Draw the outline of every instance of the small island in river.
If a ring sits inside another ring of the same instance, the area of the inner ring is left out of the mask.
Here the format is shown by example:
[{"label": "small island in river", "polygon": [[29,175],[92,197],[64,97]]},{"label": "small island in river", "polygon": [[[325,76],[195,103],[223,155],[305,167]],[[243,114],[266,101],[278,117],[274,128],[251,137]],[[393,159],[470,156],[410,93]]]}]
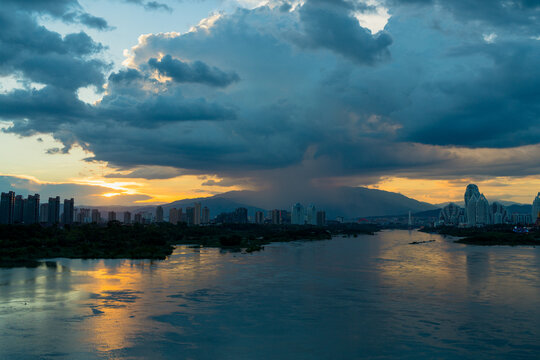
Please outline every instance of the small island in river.
[{"label": "small island in river", "polygon": [[134,259],[152,259],[163,260],[173,252],[175,245],[191,245],[203,247],[216,247],[233,251],[252,252],[262,250],[264,245],[274,242],[285,242],[301,240],[324,240],[336,235],[355,236],[359,234],[372,234],[380,229],[376,225],[343,224],[327,227],[282,225],[230,224],[206,226],[187,226],[184,222],[176,225],[166,223],[124,225],[114,221],[104,226],[92,224],[58,227],[43,227],[39,225],[0,225],[0,267],[21,266],[35,266],[39,264],[38,260],[50,258],[113,259],[123,258]]},{"label": "small island in river", "polygon": [[526,231],[517,231],[515,225],[509,225],[503,224],[501,225],[491,225],[483,227],[475,227],[463,228],[448,226],[444,226],[433,228],[425,228],[421,230],[430,233],[435,233],[452,236],[461,238],[455,241],[457,243],[472,245],[489,246],[497,245],[501,246],[535,246],[540,245],[540,229],[536,228],[532,228]]}]

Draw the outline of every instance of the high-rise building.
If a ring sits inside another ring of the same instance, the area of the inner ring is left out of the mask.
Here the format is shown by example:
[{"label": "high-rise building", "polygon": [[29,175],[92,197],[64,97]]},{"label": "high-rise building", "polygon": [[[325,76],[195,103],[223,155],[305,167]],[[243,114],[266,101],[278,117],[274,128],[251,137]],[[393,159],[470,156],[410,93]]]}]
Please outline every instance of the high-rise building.
[{"label": "high-rise building", "polygon": [[262,211],[256,211],[255,216],[255,223],[258,224],[264,224],[264,215]]},{"label": "high-rise building", "polygon": [[195,208],[193,207],[187,207],[186,210],[186,223],[189,225],[194,225],[195,215]]},{"label": "high-rise building", "polygon": [[476,225],[478,225],[482,226],[491,224],[491,210],[489,204],[483,193],[481,195],[477,202],[476,217]]},{"label": "high-rise building", "polygon": [[325,211],[319,211],[317,212],[317,216],[316,223],[317,221],[317,226],[325,226],[326,224],[326,215]]},{"label": "high-rise building", "polygon": [[292,208],[291,215],[291,224],[296,225],[304,225],[305,223],[305,218],[304,207],[300,203],[296,203]]},{"label": "high-rise building", "polygon": [[156,211],[156,222],[160,223],[163,222],[163,208],[161,206],[157,206]]},{"label": "high-rise building", "polygon": [[495,202],[493,203],[492,203],[490,207],[491,213],[491,223],[494,224],[503,224],[508,222],[508,214],[506,209],[502,204]]},{"label": "high-rise building", "polygon": [[98,209],[92,209],[91,218],[92,223],[96,223],[97,224],[101,223],[101,215]]},{"label": "high-rise building", "polygon": [[15,197],[14,206],[13,223],[17,224],[25,222],[24,221],[24,210],[25,200],[24,200],[22,195],[16,195]]},{"label": "high-rise building", "polygon": [[169,222],[174,225],[176,225],[179,221],[178,214],[178,210],[175,208],[171,208],[169,211]]},{"label": "high-rise building", "polygon": [[60,197],[58,196],[54,198],[50,197],[48,201],[48,222],[50,225],[57,224],[60,222]]},{"label": "high-rise building", "polygon": [[286,210],[281,210],[280,212],[281,220],[281,224],[291,224],[291,212]]},{"label": "high-rise building", "polygon": [[76,217],[76,221],[79,223],[84,224],[90,223],[92,222],[91,209],[83,208],[82,208],[78,210],[78,213]]},{"label": "high-rise building", "polygon": [[454,203],[447,204],[441,211],[439,216],[439,220],[443,222],[446,225],[458,225],[460,221],[460,215],[462,211],[462,210],[459,206]]},{"label": "high-rise building", "polygon": [[540,216],[540,191],[537,196],[534,200],[532,206],[532,213],[531,211],[532,222],[535,223]]},{"label": "high-rise building", "polygon": [[25,224],[34,224],[40,222],[40,197],[39,193],[34,195],[29,195],[27,199],[24,202],[24,213],[23,220]]},{"label": "high-rise building", "polygon": [[480,194],[478,186],[474,184],[469,184],[466,189],[465,196],[464,194],[465,205],[465,209],[468,209],[469,200],[474,196],[478,198],[479,196],[480,198]]},{"label": "high-rise building", "polygon": [[307,209],[306,218],[306,223],[310,225],[317,225],[317,212],[315,206],[312,204],[310,204]]},{"label": "high-rise building", "polygon": [[201,223],[201,204],[200,202],[196,202],[194,205],[194,212],[193,221],[194,225],[200,225]]},{"label": "high-rise building", "polygon": [[202,208],[201,215],[201,224],[209,224],[210,222],[210,209],[206,206]]},{"label": "high-rise building", "polygon": [[123,222],[125,224],[131,224],[131,213],[126,211],[125,213],[124,211]]},{"label": "high-rise building", "polygon": [[182,208],[178,208],[178,220],[179,224],[181,222],[185,222],[183,223],[187,222],[186,220],[186,216],[183,212],[183,209]]},{"label": "high-rise building", "polygon": [[470,226],[476,226],[476,218],[477,203],[479,198],[476,194],[472,194],[468,199],[466,197],[466,209],[467,225]]},{"label": "high-rise building", "polygon": [[513,213],[511,219],[512,217],[512,223],[518,225],[527,225],[531,223],[532,222],[530,214],[521,214]]},{"label": "high-rise building", "polygon": [[491,224],[491,210],[488,202],[484,195],[480,193],[478,187],[474,184],[468,185],[464,196],[466,217],[468,226],[482,226],[486,225]]},{"label": "high-rise building", "polygon": [[142,219],[142,214],[140,213],[136,213],[138,214],[135,214],[134,218],[134,222],[137,224],[141,224],[143,222]]},{"label": "high-rise building", "polygon": [[248,212],[246,208],[238,208],[233,212],[227,213],[223,213],[219,214],[216,218],[216,222],[218,223],[229,224],[247,224],[248,222]]},{"label": "high-rise building", "polygon": [[74,199],[72,198],[70,199],[64,199],[63,224],[69,225],[73,223],[74,217]]},{"label": "high-rise building", "polygon": [[248,212],[246,208],[237,208],[234,212],[234,222],[238,224],[247,224],[248,222]]},{"label": "high-rise building", "polygon": [[47,223],[48,221],[48,211],[49,207],[48,203],[45,203],[40,205],[39,220],[40,223]]},{"label": "high-rise building", "polygon": [[277,225],[277,224],[281,224],[281,214],[280,210],[274,209],[273,211],[272,209],[271,216],[272,224]]},{"label": "high-rise building", "polygon": [[108,214],[108,222],[115,221],[116,221],[116,212],[112,211],[109,211]]},{"label": "high-rise building", "polygon": [[0,224],[13,224],[14,216],[15,194],[12,190],[7,193],[1,193],[0,204]]}]

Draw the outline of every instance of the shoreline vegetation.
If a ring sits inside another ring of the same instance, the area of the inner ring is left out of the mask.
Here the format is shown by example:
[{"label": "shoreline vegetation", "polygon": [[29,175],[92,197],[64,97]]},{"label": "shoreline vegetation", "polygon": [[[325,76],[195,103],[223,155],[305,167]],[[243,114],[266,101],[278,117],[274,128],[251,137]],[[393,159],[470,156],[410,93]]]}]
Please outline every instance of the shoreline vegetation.
[{"label": "shoreline vegetation", "polygon": [[527,233],[518,233],[514,232],[514,225],[490,225],[483,227],[462,228],[447,226],[443,226],[435,228],[425,228],[420,231],[430,233],[434,233],[456,237],[461,238],[453,242],[470,245],[489,246],[540,246],[540,229],[532,229]]},{"label": "shoreline vegetation", "polygon": [[88,259],[140,259],[163,260],[172,253],[176,245],[192,245],[196,247],[212,247],[232,251],[249,253],[263,250],[265,245],[276,242],[327,240],[336,235],[355,236],[362,234],[373,234],[381,229],[377,226],[366,224],[342,224],[325,227],[280,225],[231,224],[204,226],[187,226],[184,222],[176,225],[168,223],[160,223],[144,225],[138,224],[125,226],[115,221],[103,226],[91,224],[68,226],[62,228],[54,226],[44,227],[37,225],[0,225],[0,267],[39,266],[42,259],[57,258]]}]

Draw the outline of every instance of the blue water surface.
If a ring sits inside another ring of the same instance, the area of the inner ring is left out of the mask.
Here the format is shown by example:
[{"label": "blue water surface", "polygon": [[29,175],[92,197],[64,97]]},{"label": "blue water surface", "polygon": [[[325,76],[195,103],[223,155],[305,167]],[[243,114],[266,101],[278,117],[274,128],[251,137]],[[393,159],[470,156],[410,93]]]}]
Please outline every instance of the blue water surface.
[{"label": "blue water surface", "polygon": [[[351,359],[540,359],[540,249],[531,247],[480,247],[455,244],[450,238],[416,232],[394,230],[373,235],[309,242],[280,243],[267,246],[263,252],[242,254],[181,246],[165,261],[55,259],[37,268],[0,269],[0,359]],[[409,242],[432,240],[436,242],[414,245]]]}]

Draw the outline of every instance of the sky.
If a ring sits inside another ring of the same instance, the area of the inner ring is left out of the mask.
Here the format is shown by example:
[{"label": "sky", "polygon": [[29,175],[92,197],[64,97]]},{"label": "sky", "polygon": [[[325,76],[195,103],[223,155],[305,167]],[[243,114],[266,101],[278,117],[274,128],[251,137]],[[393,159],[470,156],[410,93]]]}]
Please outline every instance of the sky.
[{"label": "sky", "polygon": [[441,1],[437,0],[93,0],[2,0],[0,15],[0,190],[22,193],[40,192],[44,196],[76,197],[80,205],[145,205],[213,195],[234,190],[260,190],[278,194],[282,188],[307,187],[319,191],[329,187],[360,186],[396,192],[431,204],[462,200],[466,184],[476,182],[488,198],[529,204],[540,189],[540,0]]}]

